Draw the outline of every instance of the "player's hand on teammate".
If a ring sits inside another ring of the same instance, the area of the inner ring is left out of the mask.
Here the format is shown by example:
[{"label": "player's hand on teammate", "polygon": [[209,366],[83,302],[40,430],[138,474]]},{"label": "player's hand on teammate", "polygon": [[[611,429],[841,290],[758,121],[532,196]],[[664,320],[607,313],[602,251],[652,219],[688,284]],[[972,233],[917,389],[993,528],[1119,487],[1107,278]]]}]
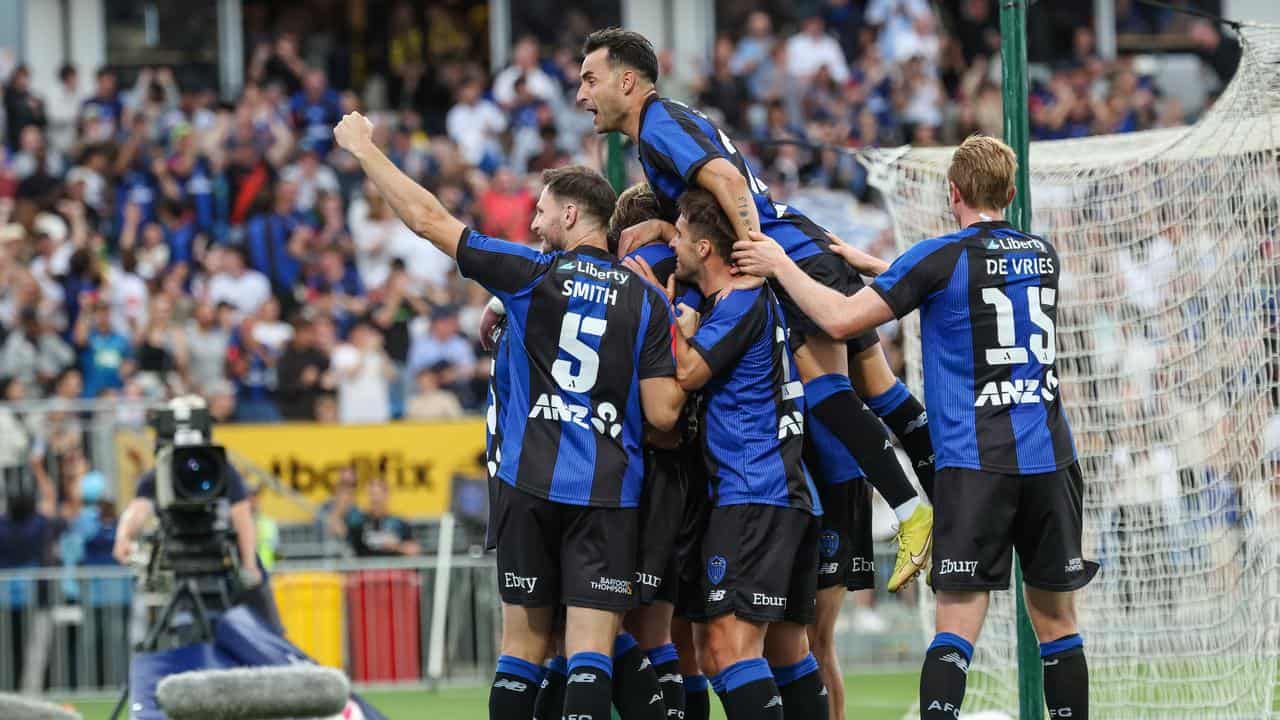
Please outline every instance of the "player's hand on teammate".
[{"label": "player's hand on teammate", "polygon": [[659,219],[650,219],[623,229],[620,234],[618,248],[618,258],[624,258],[640,247],[659,242],[666,244],[667,240],[664,225],[670,225]]},{"label": "player's hand on teammate", "polygon": [[354,155],[372,145],[373,123],[358,112],[352,112],[345,115],[334,129],[334,136],[338,145]]},{"label": "player's hand on teammate", "polygon": [[831,241],[830,247],[831,251],[842,257],[847,263],[861,274],[870,277],[877,277],[888,269],[889,263],[871,254],[847,244],[833,233],[827,232],[827,236]]},{"label": "player's hand on teammate", "polygon": [[681,332],[686,338],[693,337],[697,330],[700,319],[700,313],[684,303],[680,303],[677,307],[676,323]]},{"label": "player's hand on teammate", "polygon": [[732,262],[741,272],[764,278],[772,277],[787,259],[786,253],[777,242],[762,233],[752,231],[748,234],[752,240],[736,242],[733,247]]}]

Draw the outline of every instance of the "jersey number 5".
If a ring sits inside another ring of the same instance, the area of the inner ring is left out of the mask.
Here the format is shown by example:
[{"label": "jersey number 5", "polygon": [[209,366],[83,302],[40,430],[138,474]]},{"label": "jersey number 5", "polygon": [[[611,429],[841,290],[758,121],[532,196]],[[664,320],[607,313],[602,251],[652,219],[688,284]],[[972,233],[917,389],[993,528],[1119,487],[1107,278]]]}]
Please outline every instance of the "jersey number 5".
[{"label": "jersey number 5", "polygon": [[[1017,345],[1013,303],[1001,288],[983,288],[982,300],[995,308],[997,324],[997,341],[1001,347],[985,349],[987,365],[1001,365],[1024,364],[1028,362],[1028,349]],[[1029,349],[1041,365],[1053,364],[1056,355],[1055,328],[1053,320],[1044,312],[1044,307],[1054,307],[1056,300],[1056,289],[1034,286],[1026,288],[1028,313],[1030,321],[1044,333],[1032,333],[1028,339]]]},{"label": "jersey number 5", "polygon": [[[551,373],[562,389],[572,392],[589,392],[597,382],[600,361],[597,351],[580,338],[581,334],[603,337],[607,323],[606,318],[586,317],[578,313],[569,312],[564,315],[561,329],[559,348],[573,359],[558,358],[553,364]],[[577,365],[577,371],[574,373],[574,360]]]}]

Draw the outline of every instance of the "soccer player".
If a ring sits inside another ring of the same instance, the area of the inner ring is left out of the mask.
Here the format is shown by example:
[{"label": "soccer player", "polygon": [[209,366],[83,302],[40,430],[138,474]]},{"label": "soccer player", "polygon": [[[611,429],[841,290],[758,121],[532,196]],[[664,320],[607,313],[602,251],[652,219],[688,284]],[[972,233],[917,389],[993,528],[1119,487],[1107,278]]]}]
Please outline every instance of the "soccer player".
[{"label": "soccer player", "polygon": [[772,240],[736,244],[733,257],[743,271],[776,278],[814,320],[835,337],[854,335],[920,307],[926,397],[934,417],[929,425],[937,453],[934,499],[937,515],[931,582],[937,594],[936,635],[928,650],[921,675],[920,710],[924,720],[958,717],[973,649],[985,620],[990,591],[1008,589],[1012,548],[1017,550],[1023,568],[1026,601],[1043,658],[1045,694],[1051,717],[1088,719],[1088,674],[1082,640],[1077,630],[1074,592],[1092,580],[1098,566],[1082,558],[1082,480],[1054,363],[1060,262],[1056,249],[1045,239],[1017,231],[1003,217],[1014,195],[1016,158],[1009,146],[991,137],[971,136],[956,149],[948,173],[951,212],[962,229],[954,234],[921,241],[902,255],[866,289],[848,298],[812,282]]},{"label": "soccer player", "polygon": [[[782,718],[784,706],[792,717],[826,718],[827,705],[816,663],[809,653],[804,625],[813,621],[817,576],[820,502],[801,457],[804,438],[804,391],[787,345],[787,325],[770,285],[730,273],[729,257],[735,234],[728,219],[711,193],[695,188],[681,194],[674,243],[677,264],[674,277],[668,280],[668,295],[674,297],[675,280],[697,285],[705,299],[700,312],[682,304],[678,309],[675,342],[678,381],[687,392],[701,391],[699,426],[712,506],[700,550],[705,570],[701,582],[706,641],[700,662],[720,696],[729,720]],[[642,258],[627,263],[655,283],[656,278]]]},{"label": "soccer player", "polygon": [[605,228],[615,197],[606,180],[596,172],[576,166],[544,173],[544,189],[536,205],[533,229],[554,252],[546,253],[483,235],[461,224],[435,196],[398,170],[372,142],[372,124],[358,113],[348,113],[334,130],[338,144],[353,155],[395,211],[412,230],[455,259],[463,275],[481,283],[506,306],[509,386],[503,420],[495,535],[503,601],[502,653],[490,694],[490,718],[530,719],[552,637],[555,606],[566,605],[565,643],[569,661],[563,715],[607,719],[611,702],[612,651],[622,615],[634,605],[638,502],[642,487],[641,430],[645,422],[665,431],[676,424],[685,396],[674,379],[669,306],[660,292],[617,263],[606,248]]},{"label": "soccer player", "polygon": [[[775,202],[729,137],[704,116],[682,104],[659,96],[656,89],[658,66],[652,45],[639,33],[613,28],[591,33],[585,44],[577,103],[592,114],[596,132],[621,131],[636,143],[645,175],[657,198],[665,221],[675,221],[677,200],[691,186],[709,191],[732,222],[736,238],[746,241],[749,232],[763,232],[783,245],[791,257],[820,282],[850,295],[862,285],[861,278],[830,248],[831,240],[825,231],[795,209]],[[809,423],[821,423],[847,450],[827,464],[836,465],[852,454],[893,509],[900,523],[898,556],[887,587],[894,592],[922,569],[931,539],[932,509],[921,503],[898,462],[879,418],[858,399],[849,378],[851,364],[871,407],[880,412],[901,438],[922,477],[932,469],[932,451],[925,433],[925,410],[890,372],[874,330],[860,334],[849,343],[834,341],[803,315],[785,293],[778,294],[791,329],[790,344],[802,380],[823,396],[809,399]],[[869,517],[870,511],[861,507],[838,513],[838,517]],[[869,500],[855,492],[837,500],[865,504]],[[834,553],[851,556],[854,548],[837,548]],[[826,613],[833,618],[839,604]],[[823,488],[835,482],[824,478]]]}]

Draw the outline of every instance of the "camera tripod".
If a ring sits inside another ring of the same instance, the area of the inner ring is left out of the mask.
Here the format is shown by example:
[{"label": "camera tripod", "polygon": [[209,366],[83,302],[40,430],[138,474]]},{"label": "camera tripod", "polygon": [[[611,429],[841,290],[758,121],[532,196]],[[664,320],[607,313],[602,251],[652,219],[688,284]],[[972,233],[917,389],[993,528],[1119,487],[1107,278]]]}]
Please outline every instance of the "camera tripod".
[{"label": "camera tripod", "polygon": [[[206,605],[201,596],[199,585],[196,578],[184,578],[179,584],[142,641],[135,648],[135,652],[155,652],[161,649],[161,641],[165,632],[173,629],[169,627],[184,598],[189,599],[195,633],[182,644],[213,641],[213,631]],[[131,686],[130,681],[127,677],[120,696],[111,716],[111,720],[117,720],[128,702]],[[223,591],[224,608],[231,604]]]}]

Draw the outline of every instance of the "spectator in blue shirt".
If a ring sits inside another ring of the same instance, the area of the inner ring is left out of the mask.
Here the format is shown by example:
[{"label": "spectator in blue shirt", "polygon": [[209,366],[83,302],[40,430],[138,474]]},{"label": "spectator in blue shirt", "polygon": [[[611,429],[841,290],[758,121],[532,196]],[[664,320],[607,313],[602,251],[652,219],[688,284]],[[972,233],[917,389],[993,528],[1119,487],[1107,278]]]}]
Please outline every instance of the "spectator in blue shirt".
[{"label": "spectator in blue shirt", "polygon": [[83,378],[83,396],[87,398],[98,397],[104,390],[119,389],[123,387],[123,378],[132,373],[132,346],[129,338],[112,327],[110,306],[106,301],[98,299],[94,302],[89,313],[82,313],[78,319],[73,334],[73,341],[80,355],[80,365]]},{"label": "spectator in blue shirt", "polygon": [[290,107],[294,126],[302,140],[311,142],[318,153],[322,157],[327,155],[332,146],[332,128],[341,119],[340,100],[338,93],[328,87],[327,80],[324,71],[317,69],[309,69],[303,77],[303,87],[291,98]]}]

